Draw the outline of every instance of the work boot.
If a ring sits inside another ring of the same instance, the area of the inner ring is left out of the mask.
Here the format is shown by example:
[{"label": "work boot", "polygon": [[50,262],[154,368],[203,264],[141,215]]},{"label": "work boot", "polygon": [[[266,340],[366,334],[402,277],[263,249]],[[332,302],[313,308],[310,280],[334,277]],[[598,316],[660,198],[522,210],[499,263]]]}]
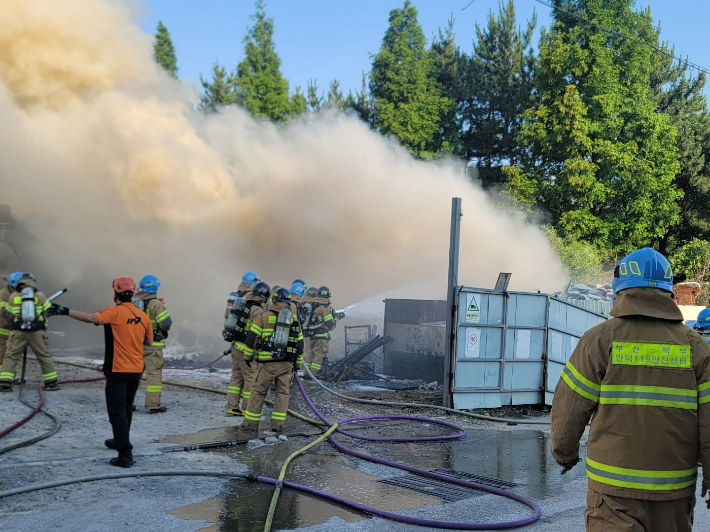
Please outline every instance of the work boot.
[{"label": "work boot", "polygon": [[244,412],[241,410],[237,408],[226,408],[226,411],[227,415],[236,416],[244,416]]},{"label": "work boot", "polygon": [[44,387],[45,391],[56,391],[61,390],[61,386],[59,385],[57,380],[53,380],[55,381],[48,382],[44,384]]},{"label": "work boot", "polygon": [[271,432],[277,433],[282,432],[283,428],[283,425],[272,425],[270,428]]},{"label": "work boot", "polygon": [[117,448],[115,444],[115,440],[113,439],[106,439],[104,443],[106,447],[110,449],[117,450]]},{"label": "work boot", "polygon": [[164,406],[160,406],[160,407],[148,409],[148,413],[151,414],[163,413],[167,411],[167,408]]},{"label": "work boot", "polygon": [[12,384],[10,383],[0,383],[0,393],[3,393],[12,392]]},{"label": "work boot", "polygon": [[249,434],[255,433],[254,434],[258,433],[259,424],[254,422],[249,422],[246,418],[239,427],[239,432]]},{"label": "work boot", "polygon": [[109,461],[110,465],[119,467],[128,468],[132,467],[135,463],[133,459],[132,451],[128,450],[125,450],[121,452],[120,451],[118,457],[113,458]]}]

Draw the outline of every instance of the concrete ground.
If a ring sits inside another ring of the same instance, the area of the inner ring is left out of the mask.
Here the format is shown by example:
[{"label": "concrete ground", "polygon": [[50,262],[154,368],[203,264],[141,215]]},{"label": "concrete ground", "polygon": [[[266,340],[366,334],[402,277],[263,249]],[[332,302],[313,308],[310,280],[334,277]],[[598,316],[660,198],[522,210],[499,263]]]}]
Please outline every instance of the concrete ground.
[{"label": "concrete ground", "polygon": [[[163,452],[159,449],[180,444],[237,439],[239,418],[224,416],[225,396],[166,385],[163,398],[169,409],[165,414],[149,415],[142,408],[144,384],[138,396],[132,435],[137,466],[127,471],[109,466],[107,460],[116,454],[104,447],[103,440],[111,436],[105,409],[102,382],[65,385],[61,391],[48,394],[46,408],[58,416],[63,424],[58,434],[35,445],[0,455],[0,491],[42,482],[108,473],[147,470],[212,470],[255,473],[275,477],[285,457],[314,438],[294,435],[285,443],[205,451]],[[244,531],[261,530],[273,489],[244,481],[194,477],[145,477],[80,484],[0,499],[0,530],[27,531],[46,529],[58,531]],[[466,427],[467,439],[446,443],[420,444],[369,444],[338,438],[357,450],[431,470],[442,467],[519,483],[513,491],[534,499],[542,509],[542,519],[524,530],[582,532],[587,480],[580,465],[563,477],[549,455],[549,428],[545,426],[509,426],[477,421],[460,416],[442,418]],[[430,519],[461,522],[507,521],[528,516],[531,511],[519,503],[489,494],[454,502],[445,502],[434,493],[425,494],[377,482],[384,478],[402,475],[401,471],[346,456],[325,443],[293,461],[287,479],[394,512]],[[285,489],[278,508],[273,530],[344,531],[402,531],[422,528],[377,518]],[[403,413],[396,410],[341,402],[310,384],[307,390],[326,416],[332,419],[386,413]],[[166,371],[165,379],[226,390],[229,371]],[[25,416],[29,409],[17,400],[17,388],[12,395],[0,395],[0,429]],[[0,441],[0,448],[41,433],[52,425],[45,416],[39,416]],[[396,422],[359,428],[384,435],[392,431],[402,434],[437,433],[433,426]],[[38,370],[33,362],[25,395],[30,402],[37,401]],[[317,428],[290,417],[285,432],[316,434]],[[697,506],[695,530],[710,530],[710,512],[701,505]],[[61,378],[85,378],[97,374],[68,366],[59,366]],[[295,388],[290,406],[305,415],[310,412]],[[431,413],[409,409],[407,413],[431,417]]]}]

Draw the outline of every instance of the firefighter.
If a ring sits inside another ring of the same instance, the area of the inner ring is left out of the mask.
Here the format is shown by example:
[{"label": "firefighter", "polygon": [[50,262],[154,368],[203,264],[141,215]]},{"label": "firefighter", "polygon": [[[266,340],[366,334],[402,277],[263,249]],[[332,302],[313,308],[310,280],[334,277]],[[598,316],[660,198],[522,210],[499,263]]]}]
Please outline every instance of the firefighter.
[{"label": "firefighter", "polygon": [[330,303],[331,293],[327,286],[323,286],[319,288],[312,304],[312,316],[308,325],[307,334],[310,341],[308,352],[309,354],[306,363],[314,376],[318,376],[321,372],[323,363],[329,351],[330,332],[335,329],[337,319],[335,316],[335,312]]},{"label": "firefighter", "polygon": [[[258,282],[246,297],[244,306],[238,316],[235,333],[236,337],[231,352],[233,367],[227,395],[228,399],[226,409],[227,414],[235,416],[243,416],[251,394],[253,372],[252,367],[247,365],[244,359],[245,353],[252,353],[252,350],[247,347],[244,342],[254,320],[263,313],[270,294],[270,286],[264,282]],[[240,399],[243,404],[240,406]]]},{"label": "firefighter", "polygon": [[[7,276],[3,276],[2,280],[6,285],[0,292],[0,367],[2,366],[6,349],[7,341],[11,332],[12,320],[10,316],[10,308],[9,304],[10,298],[16,287],[22,272],[15,272]],[[2,312],[5,308],[8,312]]]},{"label": "firefighter", "polygon": [[54,391],[59,390],[57,373],[49,352],[48,340],[46,332],[48,319],[46,313],[51,304],[43,293],[39,291],[35,277],[30,273],[22,273],[15,289],[3,311],[6,317],[12,319],[11,332],[7,340],[6,351],[0,375],[0,392],[11,392],[16,369],[26,347],[30,346],[39,362],[42,371],[45,390]]},{"label": "firefighter", "polygon": [[303,337],[300,326],[291,311],[291,296],[289,290],[283,288],[278,290],[274,296],[272,305],[255,319],[244,341],[248,349],[245,353],[245,361],[247,365],[256,364],[253,378],[252,393],[244,414],[245,418],[241,427],[245,432],[258,429],[263,403],[269,388],[273,383],[275,390],[275,395],[270,427],[273,432],[280,432],[283,428],[288,408],[290,388],[294,370],[300,369],[303,349]]},{"label": "firefighter", "polygon": [[703,336],[706,342],[710,342],[710,308],[704,308],[699,314],[696,322],[693,327],[701,336]]},{"label": "firefighter", "polygon": [[298,317],[299,313],[299,308],[302,302],[305,295],[306,290],[305,286],[302,281],[296,279],[291,286],[290,291],[292,302],[292,310],[294,317]]},{"label": "firefighter", "polygon": [[145,312],[150,318],[153,331],[153,341],[151,346],[143,345],[144,375],[146,382],[145,407],[149,414],[163,413],[168,409],[162,402],[162,373],[164,366],[164,353],[165,343],[172,325],[172,319],[164,304],[164,300],[156,296],[161,283],[155,275],[147,275],[139,281],[139,291],[135,294],[134,305]]},{"label": "firefighter", "polygon": [[610,315],[614,318],[587,331],[578,344],[564,370],[555,390],[551,416],[551,452],[564,474],[580,461],[580,440],[591,417],[586,456],[588,487],[585,517],[586,531],[690,532],[692,528],[698,460],[703,464],[702,494],[704,498],[710,486],[710,346],[695,332],[683,324],[683,316],[673,300],[672,268],[664,256],[649,247],[628,254],[615,268],[613,283],[615,303]]}]

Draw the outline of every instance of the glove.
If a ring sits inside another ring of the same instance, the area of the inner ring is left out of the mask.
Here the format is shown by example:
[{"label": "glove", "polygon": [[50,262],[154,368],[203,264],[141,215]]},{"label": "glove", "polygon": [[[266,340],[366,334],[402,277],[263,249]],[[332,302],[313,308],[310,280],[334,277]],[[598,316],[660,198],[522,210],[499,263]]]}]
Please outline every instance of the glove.
[{"label": "glove", "polygon": [[[707,487],[703,487],[702,489],[701,496],[703,499],[707,495],[709,491]],[[710,497],[707,497],[709,498],[705,501],[706,503],[707,508],[710,509]]]},{"label": "glove", "polygon": [[580,462],[580,461],[579,457],[577,459],[570,463],[562,466],[563,468],[561,472],[561,476],[565,474],[573,468],[576,464]]},{"label": "glove", "polygon": [[50,308],[46,310],[46,315],[49,317],[60,315],[65,316],[69,314],[70,308],[55,304],[51,304]]},{"label": "glove", "polygon": [[252,359],[247,359],[245,358],[244,360],[246,365],[250,368],[251,368]]}]

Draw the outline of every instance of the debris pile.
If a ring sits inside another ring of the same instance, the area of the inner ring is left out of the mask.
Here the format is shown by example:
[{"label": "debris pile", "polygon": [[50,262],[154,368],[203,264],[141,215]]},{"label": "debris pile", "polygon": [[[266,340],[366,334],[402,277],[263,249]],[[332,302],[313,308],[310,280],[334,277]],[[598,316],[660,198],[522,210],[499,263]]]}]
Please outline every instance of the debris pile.
[{"label": "debris pile", "polygon": [[565,300],[588,300],[611,301],[613,300],[613,290],[611,284],[601,285],[587,285],[570,283],[567,287],[565,291],[553,294],[554,297]]}]

